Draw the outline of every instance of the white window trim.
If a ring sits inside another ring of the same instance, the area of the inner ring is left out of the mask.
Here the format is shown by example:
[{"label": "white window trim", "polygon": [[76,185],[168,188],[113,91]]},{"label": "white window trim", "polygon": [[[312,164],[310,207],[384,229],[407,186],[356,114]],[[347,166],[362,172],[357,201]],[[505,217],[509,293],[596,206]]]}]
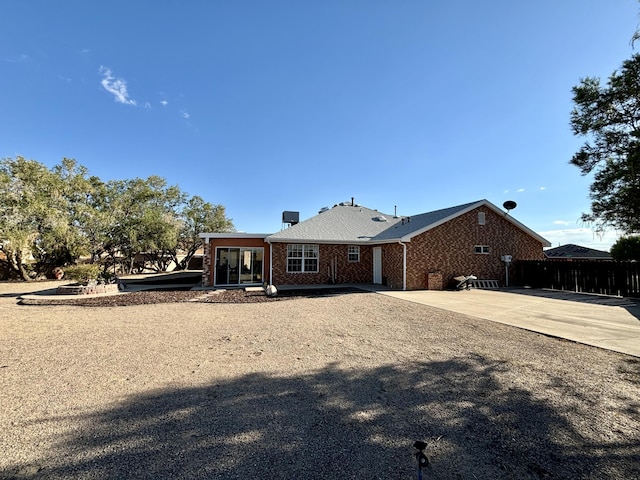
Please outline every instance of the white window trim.
[{"label": "white window trim", "polygon": [[360,246],[356,245],[351,245],[349,246],[348,247],[348,252],[347,256],[348,258],[348,262],[352,263],[356,263],[360,262]]},{"label": "white window trim", "polygon": [[[287,273],[319,273],[319,245],[315,244],[288,244],[287,246],[286,269]],[[301,259],[301,270],[295,270],[293,271],[289,269],[289,259]],[[290,257],[290,247],[294,246],[300,246],[302,249],[302,257]],[[305,259],[316,259],[316,270],[305,270]],[[311,250],[315,250],[316,254],[315,256],[307,256],[307,250]]]},{"label": "white window trim", "polygon": [[478,224],[481,225],[485,225],[486,223],[486,216],[485,212],[478,212]]},{"label": "white window trim", "polygon": [[474,253],[476,254],[487,255],[491,253],[491,247],[487,245],[475,245],[474,248]]}]

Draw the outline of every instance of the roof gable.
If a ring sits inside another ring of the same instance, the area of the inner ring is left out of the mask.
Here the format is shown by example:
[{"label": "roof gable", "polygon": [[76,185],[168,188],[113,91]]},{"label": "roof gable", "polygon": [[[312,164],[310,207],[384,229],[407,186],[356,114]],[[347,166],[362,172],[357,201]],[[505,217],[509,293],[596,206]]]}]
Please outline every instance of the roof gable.
[{"label": "roof gable", "polygon": [[427,220],[431,219],[432,221],[420,228],[417,228],[403,236],[400,241],[409,241],[414,237],[475,209],[483,206],[489,208],[498,214],[518,228],[537,240],[541,242],[544,247],[551,246],[550,242],[493,204],[487,200],[483,199],[478,201],[465,204],[459,206],[423,214]]}]

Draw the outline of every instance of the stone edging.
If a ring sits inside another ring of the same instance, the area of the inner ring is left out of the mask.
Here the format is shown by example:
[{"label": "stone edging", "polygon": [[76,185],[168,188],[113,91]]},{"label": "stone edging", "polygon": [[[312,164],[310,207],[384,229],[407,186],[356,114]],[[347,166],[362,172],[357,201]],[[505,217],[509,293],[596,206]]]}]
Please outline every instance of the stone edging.
[{"label": "stone edging", "polygon": [[118,293],[118,284],[105,284],[103,285],[86,286],[80,285],[66,285],[57,287],[56,294],[59,295],[80,295],[97,294]]}]

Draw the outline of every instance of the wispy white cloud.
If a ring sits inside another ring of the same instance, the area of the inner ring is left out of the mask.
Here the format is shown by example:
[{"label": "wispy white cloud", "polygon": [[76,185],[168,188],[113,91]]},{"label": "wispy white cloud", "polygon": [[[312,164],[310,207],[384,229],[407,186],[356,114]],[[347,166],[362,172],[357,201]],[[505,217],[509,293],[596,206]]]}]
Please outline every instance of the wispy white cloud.
[{"label": "wispy white cloud", "polygon": [[113,95],[116,102],[134,106],[138,104],[136,101],[130,98],[127,89],[127,84],[125,80],[121,78],[115,78],[111,70],[107,67],[101,66],[99,70],[100,73],[103,77],[101,84],[105,90]]},{"label": "wispy white cloud", "polygon": [[553,224],[558,225],[565,225],[565,226],[570,224],[570,222],[562,220],[555,220],[553,223]]},{"label": "wispy white cloud", "polygon": [[190,114],[188,112],[184,111],[181,112],[181,113],[183,117],[183,118],[188,119],[190,118]]},{"label": "wispy white cloud", "polygon": [[160,104],[163,106],[167,106],[168,104],[169,103],[165,100],[161,100],[163,101],[160,101]]},{"label": "wispy white cloud", "polygon": [[[527,191],[527,189],[525,188],[519,188],[515,190],[514,191],[514,192],[519,193],[523,193]],[[538,187],[538,189],[539,191],[543,191],[547,189],[545,186],[540,186],[542,187]],[[503,194],[507,194],[512,191],[509,189],[505,189],[503,192]],[[530,190],[528,191],[533,191],[531,190]]]},{"label": "wispy white cloud", "polygon": [[25,62],[29,60],[29,57],[25,54],[20,54],[19,56],[13,57],[4,57],[2,60],[9,63],[18,63]]}]

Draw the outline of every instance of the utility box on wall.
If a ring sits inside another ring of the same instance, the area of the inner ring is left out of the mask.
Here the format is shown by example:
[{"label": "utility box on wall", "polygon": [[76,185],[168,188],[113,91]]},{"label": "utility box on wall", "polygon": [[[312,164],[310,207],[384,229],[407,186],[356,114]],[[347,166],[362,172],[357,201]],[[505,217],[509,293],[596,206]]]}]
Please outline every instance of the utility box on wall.
[{"label": "utility box on wall", "polygon": [[443,280],[442,271],[438,270],[431,270],[426,275],[426,290],[443,290]]}]

